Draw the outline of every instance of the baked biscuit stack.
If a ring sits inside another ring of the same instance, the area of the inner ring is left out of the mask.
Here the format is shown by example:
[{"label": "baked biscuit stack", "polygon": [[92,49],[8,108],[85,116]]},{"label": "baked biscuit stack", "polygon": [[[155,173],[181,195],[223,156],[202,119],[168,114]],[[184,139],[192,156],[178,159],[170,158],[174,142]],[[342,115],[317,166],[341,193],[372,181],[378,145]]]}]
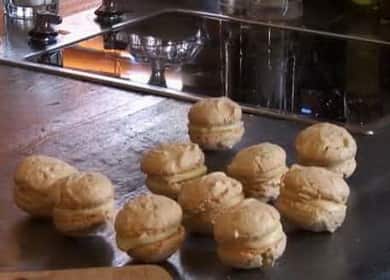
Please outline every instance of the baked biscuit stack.
[{"label": "baked biscuit stack", "polygon": [[246,269],[255,268],[266,266],[272,266],[277,259],[281,257],[286,247],[287,238],[283,230],[278,211],[271,206],[254,199],[246,199],[246,200],[219,216],[216,220],[214,230],[215,236],[218,246],[217,252],[222,262],[229,266]]},{"label": "baked biscuit stack", "polygon": [[83,236],[93,234],[106,226],[106,221],[112,221],[114,214],[114,188],[110,180],[105,176],[99,173],[93,172],[81,172],[76,173],[57,181],[54,187],[55,199],[55,205],[53,211],[53,221],[57,230],[65,235],[74,236]]},{"label": "baked biscuit stack", "polygon": [[[188,232],[213,236],[217,243],[217,253],[222,263],[232,267],[247,269],[271,266],[281,257],[286,248],[287,238],[282,226],[281,219],[302,229],[317,232],[334,232],[341,226],[346,217],[349,188],[342,176],[350,176],[355,168],[356,143],[352,137],[345,129],[329,124],[318,124],[308,128],[299,134],[296,140],[296,146],[299,162],[307,166],[295,165],[289,170],[286,163],[287,155],[282,147],[268,142],[248,147],[237,153],[227,168],[228,177],[222,172],[214,172],[206,175],[205,158],[199,147],[208,150],[223,150],[231,148],[239,142],[244,133],[239,106],[227,98],[209,98],[194,104],[189,113],[189,138],[198,145],[190,143],[177,143],[161,145],[145,154],[141,163],[141,168],[147,176],[146,184],[151,191],[177,200],[183,212],[182,222]],[[147,213],[153,213],[152,218],[146,217],[141,210],[129,210],[138,207],[140,201],[136,200],[128,203],[118,216],[116,225],[118,246],[136,259],[148,262],[162,261],[175,251],[182,242],[179,223],[179,213],[174,221],[168,222],[176,226],[159,226],[160,222],[173,217],[170,210],[165,210],[168,214],[154,212],[145,208],[141,208]],[[142,255],[133,249],[148,246],[154,249],[142,250]],[[165,247],[165,240],[176,240]],[[140,229],[134,236],[133,228]],[[156,241],[160,249],[156,254]],[[266,202],[274,203],[276,207],[266,204]],[[173,232],[166,228],[174,228]],[[157,205],[152,209],[158,209]]]},{"label": "baked biscuit stack", "polygon": [[51,218],[54,205],[54,198],[52,195],[54,183],[58,180],[78,172],[78,170],[65,162],[52,157],[41,155],[34,155],[25,158],[17,167],[14,179],[15,184],[14,193],[14,199],[17,206],[34,217],[47,218]]},{"label": "baked biscuit stack", "polygon": [[221,150],[230,149],[240,141],[244,134],[245,129],[242,120],[242,111],[240,105],[227,98],[223,97],[221,98],[209,98],[198,102],[191,107],[188,116],[189,121],[188,128],[189,134],[191,141],[200,145],[203,149],[210,150]]},{"label": "baked biscuit stack", "polygon": [[119,212],[115,222],[116,236],[118,247],[129,254],[134,260],[150,263],[160,262],[166,259],[178,250],[185,238],[185,232],[184,228],[181,224],[182,220],[182,208],[173,200],[164,196],[150,194],[148,195],[142,195],[127,203]]},{"label": "baked biscuit stack", "polygon": [[112,221],[114,213],[114,188],[109,179],[101,174],[93,172],[80,172],[75,168],[64,162],[56,158],[40,155],[32,155],[24,159],[17,167],[15,177],[14,199],[17,206],[34,217],[43,218],[52,218],[55,226],[58,231],[65,235],[72,236],[84,236],[94,234],[105,229],[108,224]]},{"label": "baked biscuit stack", "polygon": [[146,182],[146,186],[154,193],[168,196],[173,199],[177,199],[177,197],[180,192],[182,184],[187,181],[194,179],[206,174],[207,168],[204,163],[206,161],[203,153],[197,144],[191,143],[170,143],[168,144],[163,144],[147,152],[143,157],[141,161],[141,170],[147,175]]},{"label": "baked biscuit stack", "polygon": [[264,202],[273,201],[279,196],[280,185],[282,176],[286,173],[288,169],[286,165],[286,154],[283,148],[277,145],[269,143],[262,143],[241,150],[235,157],[227,169],[229,175],[243,183],[245,196],[256,198]]},{"label": "baked biscuit stack", "polygon": [[[287,242],[281,219],[301,229],[316,232],[334,232],[343,224],[347,211],[347,203],[350,191],[344,179],[352,175],[356,167],[357,145],[352,136],[343,128],[327,123],[316,124],[303,130],[296,138],[295,145],[299,165],[293,165],[289,170],[286,163],[287,155],[282,147],[268,142],[248,147],[238,152],[227,168],[228,177],[224,172],[207,173],[205,156],[201,149],[210,150],[228,150],[240,141],[245,131],[240,106],[227,97],[205,99],[193,105],[189,113],[189,135],[192,142],[162,144],[145,153],[141,161],[141,169],[146,175],[146,185],[153,194],[144,194],[127,202],[118,213],[115,220],[117,246],[135,260],[148,263],[162,262],[176,252],[185,240],[186,232],[206,234],[213,237],[217,244],[217,253],[222,263],[235,268],[251,269],[272,266],[284,253]],[[114,215],[114,188],[109,179],[102,174],[91,172],[80,172],[75,168],[59,160],[43,156],[27,157],[19,166],[15,176],[15,202],[20,208],[36,217],[52,217],[57,231],[70,236],[83,236],[91,234],[111,221]],[[273,203],[275,207],[265,203]]]},{"label": "baked biscuit stack", "polygon": [[238,204],[244,200],[244,196],[241,183],[234,179],[227,176],[221,172],[214,172],[192,181],[184,185],[180,194],[178,201],[184,212],[184,224],[189,231],[192,232],[212,235],[213,231],[213,226],[218,215],[230,208]]},{"label": "baked biscuit stack", "polygon": [[346,178],[351,177],[357,166],[355,158],[357,151],[357,146],[356,142],[350,133],[345,128],[329,123],[318,123],[307,128],[300,132],[296,139],[295,144],[297,155],[298,163],[302,165],[311,166],[320,166],[326,168],[335,173]]},{"label": "baked biscuit stack", "polygon": [[276,202],[276,206],[283,216],[291,223],[303,229],[316,232],[320,232],[324,231],[333,232],[343,224],[346,215],[347,205],[346,206],[350,191],[346,182],[338,175],[324,168],[318,167],[313,167],[293,166],[284,177],[280,195]]}]

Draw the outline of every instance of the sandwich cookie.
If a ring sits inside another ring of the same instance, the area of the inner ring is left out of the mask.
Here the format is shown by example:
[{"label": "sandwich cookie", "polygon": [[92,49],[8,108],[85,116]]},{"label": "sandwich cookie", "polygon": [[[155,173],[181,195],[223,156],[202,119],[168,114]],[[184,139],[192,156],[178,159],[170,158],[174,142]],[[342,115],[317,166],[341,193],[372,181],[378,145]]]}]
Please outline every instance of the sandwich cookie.
[{"label": "sandwich cookie", "polygon": [[356,169],[357,164],[355,159],[357,151],[357,145],[355,140],[351,134],[344,128],[330,123],[318,123],[307,128],[298,134],[295,141],[295,147],[299,164],[307,166],[319,166],[324,167],[346,178],[350,177]]},{"label": "sandwich cookie", "polygon": [[198,144],[203,148],[207,150],[222,150],[231,148],[240,141],[245,131],[243,122],[242,121],[242,111],[240,106],[228,98],[224,97],[219,98],[210,98],[204,99],[193,105],[190,110],[188,115],[189,121],[188,128],[191,141]]},{"label": "sandwich cookie", "polygon": [[280,215],[274,207],[254,199],[246,199],[241,203],[222,214],[217,217],[214,229],[214,233],[218,246],[217,252],[222,263],[235,268],[239,268],[248,269],[272,266],[277,259],[281,257],[286,248],[287,238],[283,230],[280,220]]},{"label": "sandwich cookie", "polygon": [[282,176],[286,173],[288,169],[286,165],[286,153],[283,148],[277,145],[269,143],[261,143],[241,150],[234,158],[231,163],[227,168],[229,176],[238,179],[243,185],[245,196],[258,199],[264,202],[272,201],[278,198]]},{"label": "sandwich cookie", "polygon": [[191,143],[170,143],[161,145],[150,151],[145,154],[141,161],[141,169],[147,176],[146,181],[146,185],[151,192],[167,196],[173,199],[176,199],[181,189],[182,184],[187,181],[200,177],[207,173],[207,168],[205,165],[205,158],[203,153],[197,144]]},{"label": "sandwich cookie", "polygon": [[51,194],[53,185],[58,180],[78,172],[77,169],[58,159],[42,155],[33,155],[23,159],[21,163],[17,167],[14,179],[15,184],[14,193],[14,199],[17,206],[34,217],[42,217],[44,218],[51,217],[54,204],[53,198]]},{"label": "sandwich cookie", "polygon": [[215,172],[202,177],[183,185],[182,190],[179,196],[178,201],[182,207],[184,214],[183,223],[188,231],[196,233],[207,234],[213,235],[213,227],[216,217],[230,208],[236,205],[244,200],[241,183],[233,178],[227,177],[223,172]]},{"label": "sandwich cookie", "polygon": [[148,263],[155,263],[164,261],[178,250],[185,238],[185,232],[184,228],[181,224],[182,218],[182,210],[179,204],[173,200],[164,196],[151,194],[147,194],[138,197],[132,201],[129,201],[119,212],[116,218],[115,225],[117,245],[123,251],[127,252],[130,257],[137,261]]},{"label": "sandwich cookie", "polygon": [[105,229],[109,222],[112,222],[114,213],[114,188],[110,180],[105,176],[99,173],[93,172],[82,172],[64,178],[56,182],[54,186],[55,200],[55,204],[53,212],[53,219],[56,229],[64,235],[73,236],[82,236],[94,234],[98,231]]},{"label": "sandwich cookie", "polygon": [[324,168],[318,167],[306,167],[294,165],[284,176],[280,195],[275,204],[282,216],[286,218],[288,222],[302,229],[317,232],[333,232],[341,226],[345,219],[347,207],[346,205],[350,192],[348,185],[340,176]]}]

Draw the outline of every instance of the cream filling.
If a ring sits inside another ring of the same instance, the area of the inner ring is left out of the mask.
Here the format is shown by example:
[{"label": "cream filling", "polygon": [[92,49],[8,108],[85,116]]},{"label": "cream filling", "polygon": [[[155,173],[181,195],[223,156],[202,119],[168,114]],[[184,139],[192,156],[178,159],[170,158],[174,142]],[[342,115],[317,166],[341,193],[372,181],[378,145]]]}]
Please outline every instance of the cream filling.
[{"label": "cream filling", "polygon": [[260,237],[252,238],[244,237],[240,237],[238,233],[236,239],[231,240],[217,241],[223,247],[232,249],[237,248],[244,248],[260,250],[265,250],[277,243],[282,239],[285,235],[283,231],[282,225],[279,223],[274,227],[267,233]]},{"label": "cream filling", "polygon": [[256,176],[247,176],[245,173],[246,170],[240,170],[239,172],[235,172],[235,170],[232,170],[231,175],[236,178],[240,181],[245,184],[253,184],[266,182],[271,180],[278,179],[280,180],[283,175],[288,171],[288,168],[284,165],[281,166],[273,169],[263,173]]},{"label": "cream filling", "polygon": [[114,202],[111,198],[109,200],[99,206],[95,207],[86,208],[80,209],[72,209],[54,208],[54,214],[56,217],[56,219],[66,222],[71,221],[84,220],[86,216],[93,215],[98,212],[103,212],[108,210],[113,212],[114,210]]},{"label": "cream filling", "polygon": [[232,248],[230,247],[218,246],[218,254],[224,262],[238,268],[255,268],[264,266],[265,267],[273,266],[274,262],[282,255],[286,248],[287,236],[283,233],[278,240],[266,247],[248,248],[245,243],[241,247],[237,246]]},{"label": "cream filling", "polygon": [[207,127],[203,126],[191,125],[190,123],[189,128],[190,132],[199,133],[210,133],[219,132],[230,131],[244,127],[243,126],[243,122],[240,121],[235,123],[225,125],[213,126]]},{"label": "cream filling", "polygon": [[302,227],[310,230],[319,231],[328,230],[332,232],[341,225],[345,218],[346,209],[346,205],[336,203],[324,200],[306,201],[304,202],[281,199],[277,201],[277,207],[286,218],[292,222]]},{"label": "cream filling", "polygon": [[256,180],[254,181],[240,180],[244,186],[244,190],[247,189],[254,189],[254,190],[258,189],[262,190],[261,189],[269,187],[277,187],[279,188],[281,184],[282,176],[278,177],[277,177],[265,180]]},{"label": "cream filling", "polygon": [[177,183],[185,181],[202,176],[202,175],[206,174],[207,170],[207,166],[206,168],[205,164],[194,169],[178,174],[171,176],[148,176],[148,179],[157,183],[161,181],[163,181],[169,184],[173,183]]},{"label": "cream filling", "polygon": [[308,201],[314,201],[319,200],[331,202],[337,204],[345,204],[348,198],[349,197],[334,197],[326,196],[320,193],[318,190],[307,188],[299,190],[299,192],[294,192],[294,191],[287,188],[284,188],[281,192],[281,197],[286,200],[291,200],[299,202]]},{"label": "cream filling", "polygon": [[316,218],[323,212],[332,212],[343,211],[346,209],[346,205],[333,202],[325,200],[301,201],[294,200],[290,200],[283,197],[278,200],[277,205],[279,209],[285,216],[292,217],[297,216],[302,216]]},{"label": "cream filling", "polygon": [[124,236],[119,233],[117,233],[117,238],[116,236],[118,246],[121,250],[126,251],[133,249],[137,247],[145,245],[159,241],[165,239],[174,234],[180,229],[180,225],[176,225],[176,226],[171,227],[164,231],[151,235],[147,233],[143,233],[139,236],[135,237],[128,237]]},{"label": "cream filling", "polygon": [[91,227],[96,225],[101,224],[112,221],[114,214],[114,200],[110,200],[97,207],[93,207],[81,209],[71,209],[53,208],[53,216],[54,222],[57,228],[62,231],[67,232],[72,232],[86,230]]},{"label": "cream filling", "polygon": [[267,183],[267,184],[258,185],[246,186],[244,188],[244,193],[249,197],[253,197],[264,202],[268,202],[268,201],[277,199],[280,193],[280,187],[279,189],[280,184],[271,184]]}]

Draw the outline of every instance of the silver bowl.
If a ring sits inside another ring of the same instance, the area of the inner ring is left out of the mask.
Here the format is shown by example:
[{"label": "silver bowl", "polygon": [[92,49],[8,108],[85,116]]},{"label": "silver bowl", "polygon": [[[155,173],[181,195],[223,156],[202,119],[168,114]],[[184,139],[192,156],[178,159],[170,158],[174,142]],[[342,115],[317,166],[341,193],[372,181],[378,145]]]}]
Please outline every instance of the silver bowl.
[{"label": "silver bowl", "polygon": [[203,48],[205,42],[206,36],[203,28],[199,28],[197,32],[194,35],[182,40],[166,40],[158,37],[135,33],[129,35],[129,52],[137,63],[146,63],[151,64],[152,72],[150,79],[148,83],[152,85],[163,87],[167,87],[165,76],[165,69],[169,67],[178,67],[184,63],[188,63],[194,60]]}]

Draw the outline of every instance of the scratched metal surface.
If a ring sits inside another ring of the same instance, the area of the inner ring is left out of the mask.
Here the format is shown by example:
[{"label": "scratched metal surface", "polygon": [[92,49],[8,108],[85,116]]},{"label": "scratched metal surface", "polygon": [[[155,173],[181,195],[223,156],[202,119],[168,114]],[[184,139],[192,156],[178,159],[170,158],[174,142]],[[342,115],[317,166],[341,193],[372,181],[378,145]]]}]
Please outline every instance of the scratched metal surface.
[{"label": "scratched metal surface", "polygon": [[[128,199],[146,191],[143,176],[139,169],[139,158],[143,152],[161,142],[186,139],[186,115],[189,105],[171,100],[137,94],[8,67],[0,66],[0,257],[0,271],[54,269],[99,266],[119,266],[128,264],[129,258],[116,249],[112,231],[93,238],[77,239],[65,238],[54,231],[50,223],[33,221],[15,207],[12,198],[12,177],[15,166],[23,156],[33,153],[43,153],[64,159],[81,169],[101,171],[112,179],[116,186],[116,199],[118,208]],[[390,279],[390,271],[390,228],[387,215],[390,211],[390,174],[388,141],[390,130],[379,135],[366,138],[359,137],[358,142],[360,149],[358,158],[359,166],[357,173],[350,181],[352,192],[347,220],[341,230],[333,235],[302,233],[290,234],[286,253],[273,269],[265,271],[258,270],[246,271],[230,270],[219,263],[215,253],[215,243],[209,238],[189,237],[180,251],[162,265],[178,279],[370,279]],[[301,127],[294,123],[245,115],[247,132],[242,142],[233,151],[208,153],[207,162],[210,170],[223,170],[236,151],[243,147],[263,141],[270,141],[280,144],[288,151],[290,164],[294,161],[292,143],[295,135]]]}]

